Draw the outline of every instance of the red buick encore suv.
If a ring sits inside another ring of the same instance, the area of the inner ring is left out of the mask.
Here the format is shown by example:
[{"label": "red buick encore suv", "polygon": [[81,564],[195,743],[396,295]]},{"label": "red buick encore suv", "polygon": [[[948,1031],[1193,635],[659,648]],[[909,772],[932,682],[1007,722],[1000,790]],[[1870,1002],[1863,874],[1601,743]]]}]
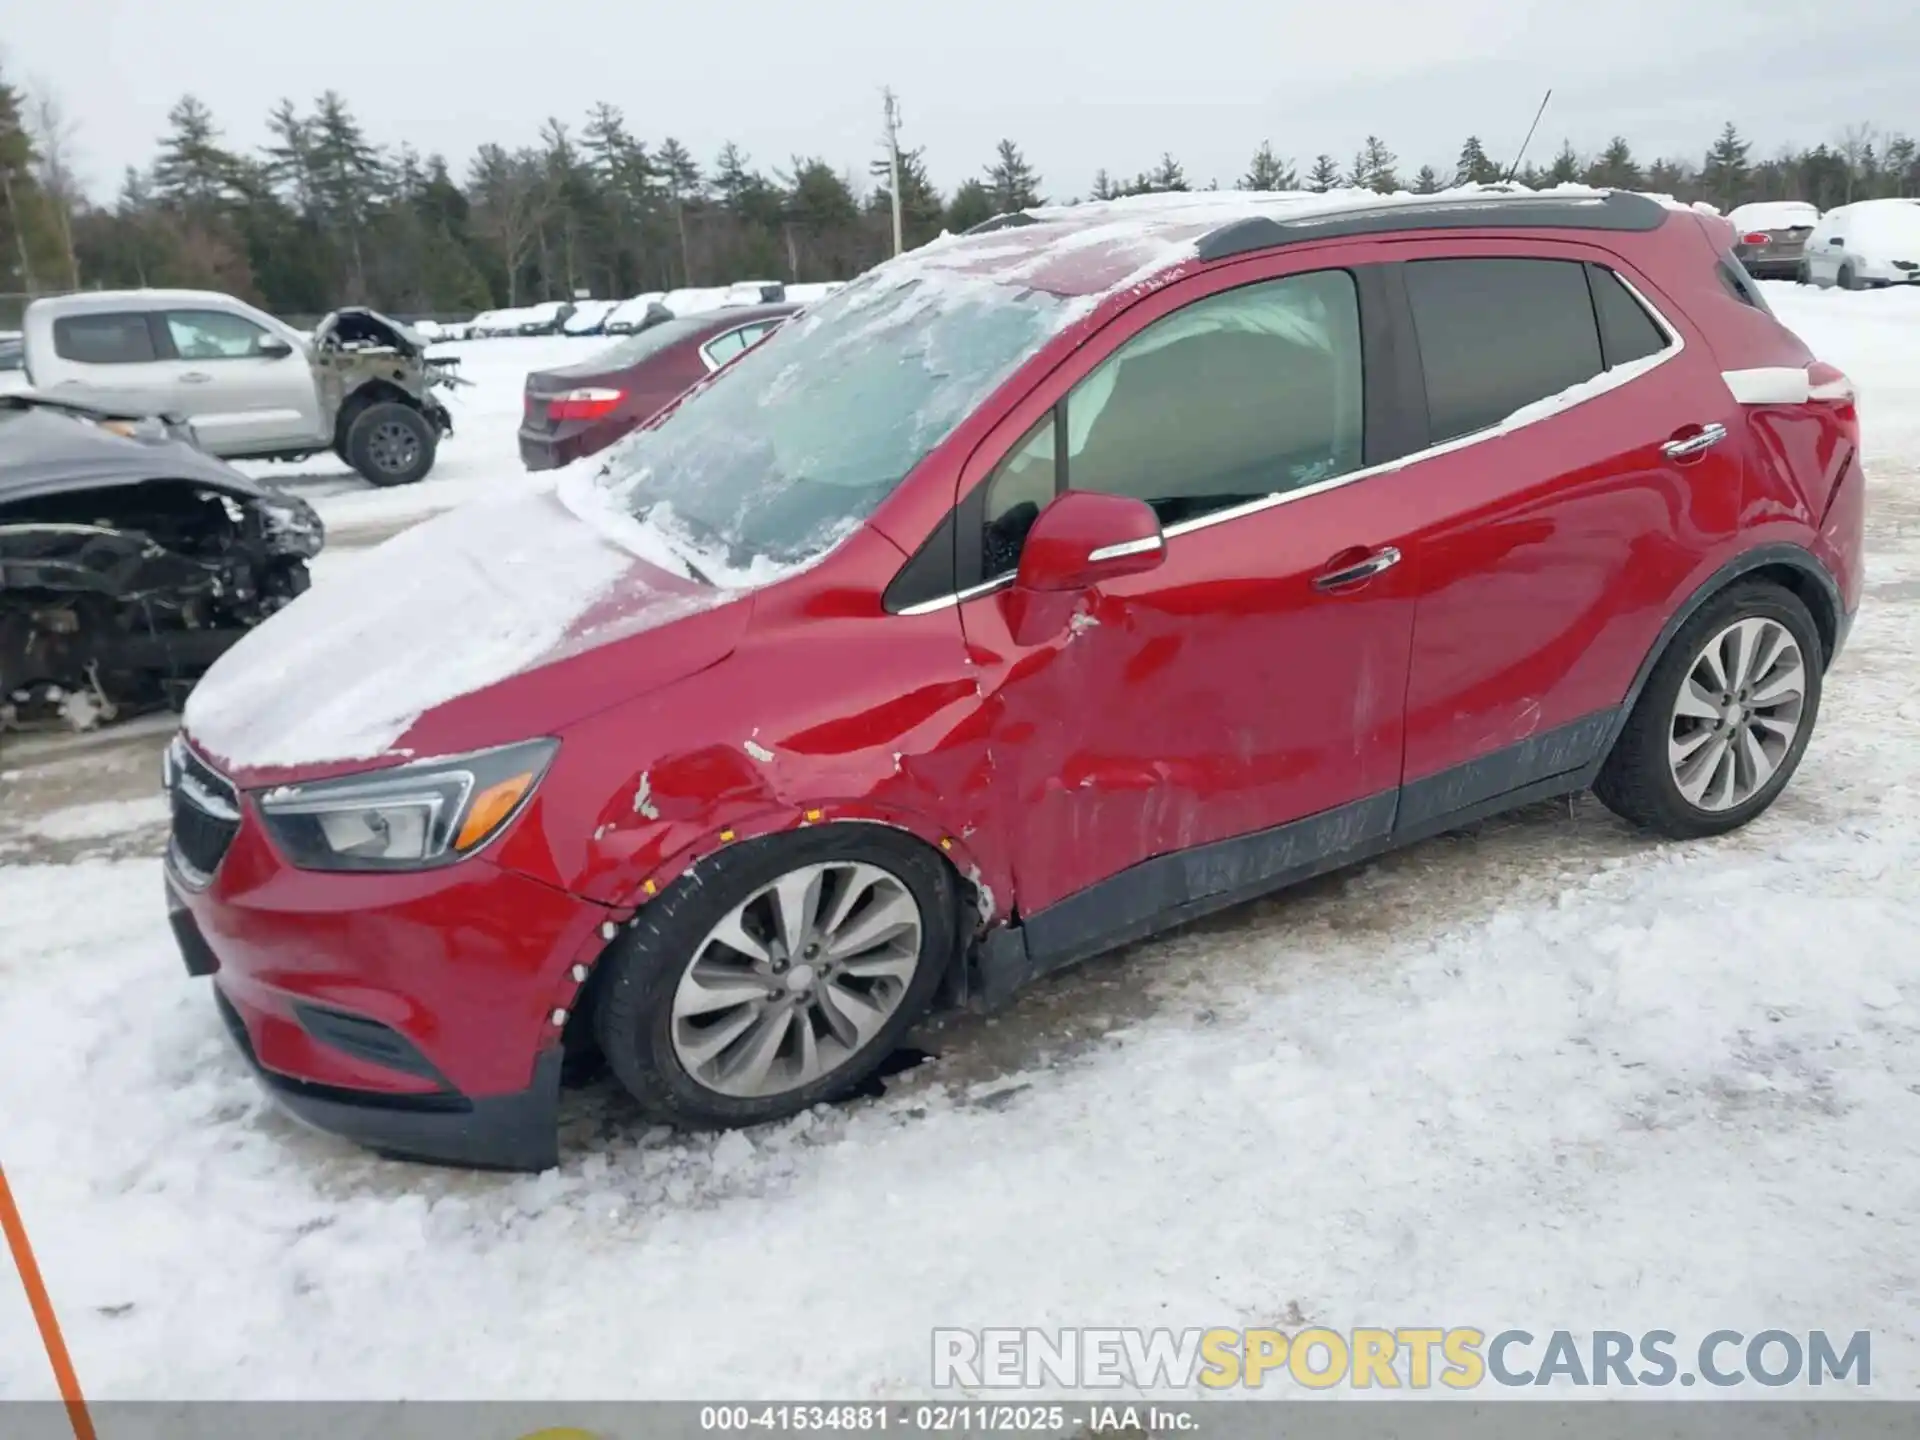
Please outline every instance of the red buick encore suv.
[{"label": "red buick encore suv", "polygon": [[1633,194],[1569,191],[1424,197],[1167,195],[1013,214],[887,263],[794,320],[598,461],[525,493],[476,501],[394,540],[241,640],[193,695],[167,765],[173,817],[166,890],[188,971],[208,977],[235,1042],[291,1111],[388,1154],[519,1169],[552,1165],[564,1062],[600,1054],[647,1113],[683,1126],[766,1122],[855,1089],[932,1005],[995,1005],[1033,976],[1258,894],[1519,804],[1589,788],[1628,821],[1674,838],[1728,832],[1769,807],[1799,764],[1860,594],[1864,487],[1851,385],[1777,321],[1736,259],[1726,221]]}]

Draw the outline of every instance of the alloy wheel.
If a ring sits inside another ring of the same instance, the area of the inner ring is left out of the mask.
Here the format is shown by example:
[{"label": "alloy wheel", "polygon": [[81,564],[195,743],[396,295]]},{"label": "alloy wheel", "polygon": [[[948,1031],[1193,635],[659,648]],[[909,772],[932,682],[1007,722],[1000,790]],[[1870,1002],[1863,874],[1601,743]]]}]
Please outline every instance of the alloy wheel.
[{"label": "alloy wheel", "polygon": [[1671,718],[1668,743],[1669,769],[1683,799],[1699,810],[1718,814],[1744,804],[1768,784],[1789,755],[1803,723],[1808,675],[1800,645],[1784,624],[1768,617],[1748,617],[1724,627],[1697,653],[1682,682]]},{"label": "alloy wheel", "polygon": [[924,922],[917,900],[899,876],[871,863],[843,861],[802,865],[755,891],[718,921],[697,948],[674,993],[670,1023],[672,1048],[682,1068],[700,1085],[719,1094],[748,1099],[778,1095],[807,1086],[843,1067],[863,1050],[899,1008],[921,963]]},{"label": "alloy wheel", "polygon": [[417,462],[420,452],[419,438],[410,427],[398,421],[387,421],[377,426],[368,442],[368,454],[375,466],[386,474],[401,474]]}]

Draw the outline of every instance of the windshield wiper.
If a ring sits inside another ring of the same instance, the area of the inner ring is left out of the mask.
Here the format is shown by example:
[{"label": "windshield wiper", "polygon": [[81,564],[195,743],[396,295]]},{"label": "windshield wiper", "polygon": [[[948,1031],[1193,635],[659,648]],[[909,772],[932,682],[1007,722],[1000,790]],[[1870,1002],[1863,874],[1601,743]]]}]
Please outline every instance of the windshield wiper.
[{"label": "windshield wiper", "polygon": [[635,517],[663,547],[667,549],[686,570],[691,578],[710,588],[718,588],[715,581],[702,570],[665,526],[654,524],[648,515],[642,514]]}]

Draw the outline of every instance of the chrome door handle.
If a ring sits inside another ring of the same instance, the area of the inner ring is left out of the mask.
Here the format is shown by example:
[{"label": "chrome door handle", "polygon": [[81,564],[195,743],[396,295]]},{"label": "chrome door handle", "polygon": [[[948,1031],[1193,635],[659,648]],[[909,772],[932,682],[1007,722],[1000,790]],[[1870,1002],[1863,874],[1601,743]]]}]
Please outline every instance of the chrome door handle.
[{"label": "chrome door handle", "polygon": [[1395,547],[1386,546],[1354,564],[1319,576],[1313,583],[1315,588],[1325,590],[1339,588],[1372,578],[1400,562],[1402,553]]},{"label": "chrome door handle", "polygon": [[1701,428],[1698,434],[1685,439],[1668,441],[1662,447],[1663,454],[1669,458],[1678,459],[1701,453],[1725,439],[1728,433],[1727,428],[1720,423],[1712,423]]},{"label": "chrome door handle", "polygon": [[207,383],[212,379],[211,375],[203,372],[189,372],[184,374],[180,378],[183,383]]}]

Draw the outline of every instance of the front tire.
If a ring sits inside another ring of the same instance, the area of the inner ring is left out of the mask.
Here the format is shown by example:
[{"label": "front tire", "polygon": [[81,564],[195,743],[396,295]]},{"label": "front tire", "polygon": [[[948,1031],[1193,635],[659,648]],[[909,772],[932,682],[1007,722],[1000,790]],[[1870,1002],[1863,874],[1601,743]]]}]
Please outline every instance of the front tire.
[{"label": "front tire", "polygon": [[1675,635],[1656,666],[1595,783],[1595,792],[1607,807],[1633,824],[1671,838],[1690,839],[1724,834],[1748,823],[1771,805],[1796,771],[1815,726],[1822,689],[1825,651],[1805,602],[1781,587],[1762,581],[1739,582],[1706,603]]},{"label": "front tire", "polygon": [[415,408],[395,401],[380,401],[369,405],[353,418],[342,449],[348,464],[372,484],[383,487],[414,483],[424,477],[434,464],[439,434],[430,420]]},{"label": "front tire", "polygon": [[1849,262],[1841,265],[1838,274],[1838,286],[1844,290],[1855,291],[1862,288],[1853,265]]},{"label": "front tire", "polygon": [[928,1007],[959,942],[956,884],[944,861],[918,842],[878,827],[848,824],[790,832],[728,848],[648,904],[600,962],[607,968],[594,1019],[599,1046],[613,1072],[646,1112],[686,1128],[727,1127],[775,1121],[848,1094],[877,1069]]}]

